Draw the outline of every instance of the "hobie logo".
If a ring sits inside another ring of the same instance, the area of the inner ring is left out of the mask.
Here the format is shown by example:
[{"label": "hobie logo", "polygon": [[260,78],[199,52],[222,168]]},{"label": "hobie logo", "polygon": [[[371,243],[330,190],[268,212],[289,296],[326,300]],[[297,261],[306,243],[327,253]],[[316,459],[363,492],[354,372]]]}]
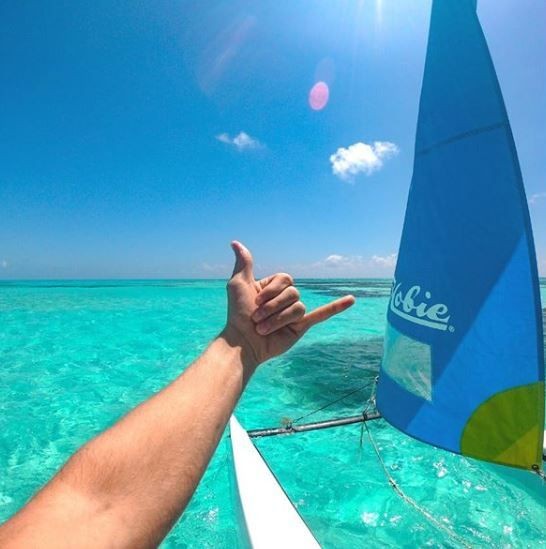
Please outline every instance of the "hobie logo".
[{"label": "hobie logo", "polygon": [[390,310],[395,314],[413,323],[444,331],[448,330],[453,332],[453,327],[448,325],[450,317],[447,305],[441,303],[435,304],[431,304],[427,301],[432,297],[430,292],[424,291],[424,300],[421,291],[421,287],[417,285],[412,286],[405,293],[402,288],[402,284],[395,281],[390,303]]}]

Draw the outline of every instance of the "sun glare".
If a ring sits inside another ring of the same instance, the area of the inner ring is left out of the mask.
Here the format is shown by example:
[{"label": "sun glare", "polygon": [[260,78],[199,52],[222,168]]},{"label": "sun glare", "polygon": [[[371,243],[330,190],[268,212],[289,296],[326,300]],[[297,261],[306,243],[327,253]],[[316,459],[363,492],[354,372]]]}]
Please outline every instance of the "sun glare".
[{"label": "sun glare", "polygon": [[327,84],[323,81],[319,81],[313,85],[309,93],[309,104],[312,109],[318,111],[324,109],[328,102],[329,98],[329,88]]}]

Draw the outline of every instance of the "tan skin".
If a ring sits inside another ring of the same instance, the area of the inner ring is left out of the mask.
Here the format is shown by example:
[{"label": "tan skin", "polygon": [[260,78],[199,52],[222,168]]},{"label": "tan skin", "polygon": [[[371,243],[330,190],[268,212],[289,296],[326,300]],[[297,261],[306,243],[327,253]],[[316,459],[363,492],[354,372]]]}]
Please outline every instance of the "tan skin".
[{"label": "tan skin", "polygon": [[172,527],[189,502],[205,470],[244,388],[259,364],[286,351],[311,327],[350,307],[355,301],[350,295],[307,313],[290,276],[282,273],[258,281],[254,279],[251,254],[241,243],[232,242],[237,264],[228,285],[228,316],[225,328],[202,355],[181,375],[161,391],[135,408],[110,428],[83,446],[47,484],[14,516],[0,527],[0,548],[33,547],[47,548],[82,547],[132,548],[157,546]]}]

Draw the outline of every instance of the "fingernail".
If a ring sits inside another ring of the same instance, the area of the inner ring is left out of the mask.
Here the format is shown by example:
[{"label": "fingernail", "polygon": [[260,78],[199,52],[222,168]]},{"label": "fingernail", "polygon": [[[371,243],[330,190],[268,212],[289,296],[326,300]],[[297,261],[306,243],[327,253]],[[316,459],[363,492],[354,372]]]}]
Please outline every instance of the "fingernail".
[{"label": "fingernail", "polygon": [[262,295],[260,294],[258,294],[255,300],[256,305],[260,305],[262,302]]},{"label": "fingernail", "polygon": [[257,330],[261,335],[265,335],[268,332],[269,328],[269,323],[265,322],[257,325]]}]

